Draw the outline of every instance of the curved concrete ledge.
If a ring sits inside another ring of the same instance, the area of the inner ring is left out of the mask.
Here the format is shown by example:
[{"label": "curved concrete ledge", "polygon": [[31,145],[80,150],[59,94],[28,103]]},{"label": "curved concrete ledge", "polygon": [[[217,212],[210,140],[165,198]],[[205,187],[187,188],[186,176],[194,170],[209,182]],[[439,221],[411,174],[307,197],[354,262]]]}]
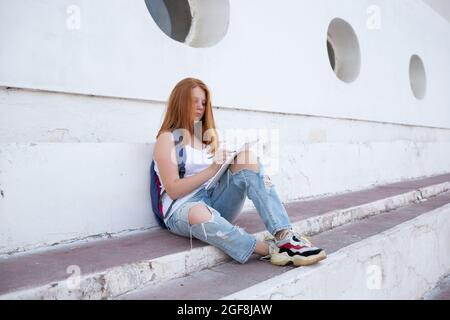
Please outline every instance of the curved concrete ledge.
[{"label": "curved concrete ledge", "polygon": [[262,299],[266,300],[275,299],[420,299],[426,292],[432,288],[442,275],[448,272],[450,264],[450,203],[388,230],[344,248],[332,254],[320,264],[309,268],[297,268],[241,291],[227,296],[222,299]]}]

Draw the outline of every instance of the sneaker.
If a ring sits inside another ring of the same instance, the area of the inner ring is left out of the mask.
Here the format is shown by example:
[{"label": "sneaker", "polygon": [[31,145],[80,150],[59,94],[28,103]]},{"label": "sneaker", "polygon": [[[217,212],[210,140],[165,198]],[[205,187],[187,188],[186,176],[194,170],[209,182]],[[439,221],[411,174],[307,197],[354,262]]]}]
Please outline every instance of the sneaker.
[{"label": "sneaker", "polygon": [[270,252],[270,260],[272,264],[283,266],[291,262],[296,266],[305,266],[314,264],[326,258],[326,254],[323,249],[315,247],[311,244],[310,240],[305,237],[295,233],[291,230],[289,230],[283,239],[274,242],[277,248],[269,244]]}]

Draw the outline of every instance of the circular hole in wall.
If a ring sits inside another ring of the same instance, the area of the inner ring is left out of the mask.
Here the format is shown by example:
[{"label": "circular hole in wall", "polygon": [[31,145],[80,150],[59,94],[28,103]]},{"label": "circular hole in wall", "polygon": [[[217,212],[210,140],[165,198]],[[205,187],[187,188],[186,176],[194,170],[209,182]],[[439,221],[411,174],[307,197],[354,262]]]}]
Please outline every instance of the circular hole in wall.
[{"label": "circular hole in wall", "polygon": [[329,25],[327,35],[327,48],[328,56],[331,68],[339,79],[348,83],[353,81],[359,76],[361,61],[360,48],[358,39],[351,25],[342,19],[338,18],[334,18]]},{"label": "circular hole in wall", "polygon": [[168,36],[174,40],[184,43],[192,47],[209,47],[214,45],[224,38],[227,32],[229,23],[229,13],[230,11],[229,0],[210,0],[206,1],[202,0],[145,0],[145,3],[151,16],[160,29]]},{"label": "circular hole in wall", "polygon": [[412,55],[410,59],[409,68],[409,72],[410,84],[412,91],[414,95],[418,100],[423,99],[426,93],[426,74],[423,62],[421,58],[417,55]]}]

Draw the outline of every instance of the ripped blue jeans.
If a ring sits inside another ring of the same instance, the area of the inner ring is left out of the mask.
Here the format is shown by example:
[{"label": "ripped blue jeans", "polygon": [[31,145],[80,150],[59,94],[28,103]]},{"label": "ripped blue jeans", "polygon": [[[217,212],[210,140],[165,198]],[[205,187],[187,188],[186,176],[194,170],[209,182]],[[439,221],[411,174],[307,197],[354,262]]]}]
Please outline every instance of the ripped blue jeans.
[{"label": "ripped blue jeans", "polygon": [[[250,258],[254,251],[256,244],[256,238],[251,234],[232,224],[240,213],[247,196],[253,203],[267,230],[273,235],[280,230],[292,228],[287,213],[278,196],[274,185],[266,175],[258,157],[259,171],[257,172],[245,168],[233,173],[229,168],[213,188],[209,190],[201,189],[175,211],[166,223],[168,228],[172,233],[190,238],[194,237],[220,249],[236,261],[244,263]],[[189,209],[200,203],[205,204],[212,214],[211,219],[203,223],[190,225],[188,218]]]}]

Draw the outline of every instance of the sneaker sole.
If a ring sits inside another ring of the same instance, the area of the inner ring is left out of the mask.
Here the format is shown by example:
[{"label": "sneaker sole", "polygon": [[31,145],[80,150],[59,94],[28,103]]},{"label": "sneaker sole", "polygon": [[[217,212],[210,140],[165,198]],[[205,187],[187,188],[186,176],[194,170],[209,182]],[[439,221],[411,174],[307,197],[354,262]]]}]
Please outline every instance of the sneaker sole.
[{"label": "sneaker sole", "polygon": [[326,259],[326,254],[324,250],[322,250],[319,254],[310,256],[308,257],[303,257],[299,256],[291,257],[285,253],[272,255],[271,259],[270,260],[272,264],[280,266],[284,266],[289,263],[291,262],[296,266],[306,266],[314,264],[322,260]]}]

